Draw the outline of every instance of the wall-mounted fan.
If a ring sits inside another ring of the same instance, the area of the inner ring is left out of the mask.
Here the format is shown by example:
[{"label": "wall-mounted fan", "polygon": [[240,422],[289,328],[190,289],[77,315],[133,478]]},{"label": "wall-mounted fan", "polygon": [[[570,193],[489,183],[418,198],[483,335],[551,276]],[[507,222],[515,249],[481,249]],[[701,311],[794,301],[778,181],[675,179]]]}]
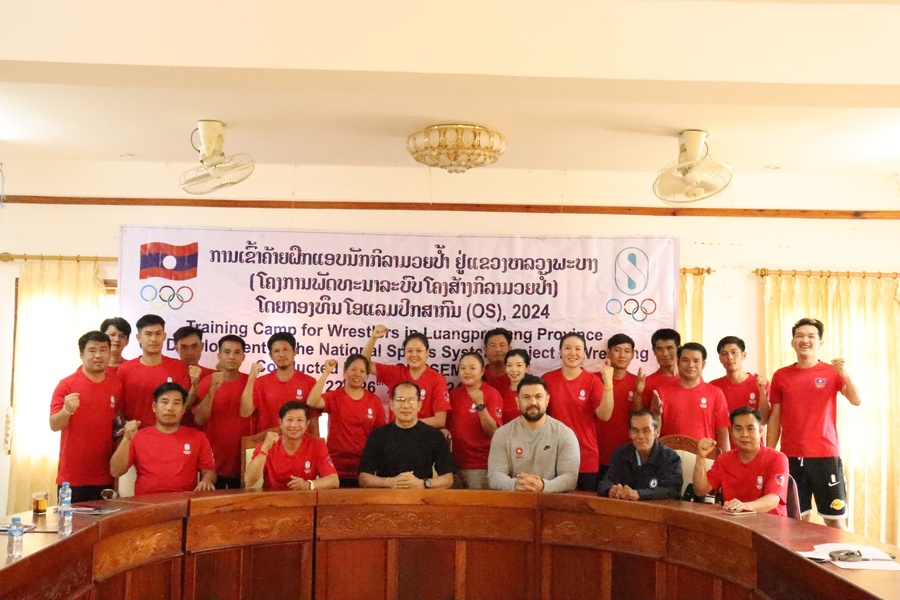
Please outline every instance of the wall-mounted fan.
[{"label": "wall-mounted fan", "polygon": [[182,174],[179,186],[185,191],[192,194],[204,194],[240,183],[251,175],[255,167],[255,163],[249,154],[240,154],[226,157],[223,152],[224,140],[223,134],[225,127],[222,122],[211,120],[200,120],[195,131],[199,132],[200,146],[199,151],[201,165]]},{"label": "wall-mounted fan", "polygon": [[698,201],[711,197],[726,188],[731,183],[733,172],[730,166],[709,156],[706,141],[708,132],[697,130],[684,130],[679,135],[679,159],[659,171],[653,186],[654,194],[664,202],[671,205],[680,205]]}]

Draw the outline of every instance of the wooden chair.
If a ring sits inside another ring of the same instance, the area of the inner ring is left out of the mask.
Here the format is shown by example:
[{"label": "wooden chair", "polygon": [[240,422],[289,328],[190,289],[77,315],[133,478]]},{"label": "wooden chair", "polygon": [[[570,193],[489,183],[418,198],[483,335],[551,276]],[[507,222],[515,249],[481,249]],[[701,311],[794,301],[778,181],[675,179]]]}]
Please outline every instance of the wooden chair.
[{"label": "wooden chair", "polygon": [[246,469],[252,459],[253,452],[258,445],[262,442],[270,431],[279,431],[278,427],[265,430],[250,436],[244,436],[241,440],[241,454],[242,458],[241,465],[241,477],[242,487],[247,489],[262,490],[262,477],[253,487],[246,488],[244,481]]},{"label": "wooden chair", "polygon": [[788,518],[799,520],[802,520],[802,517],[799,502],[797,485],[795,479],[790,475],[788,475],[788,483],[786,500],[787,514]]},{"label": "wooden chair", "polygon": [[[692,484],[692,475],[698,452],[698,448],[699,440],[683,435],[667,435],[659,438],[660,443],[676,451],[682,461],[682,470],[684,479],[682,490],[682,496],[688,486]],[[707,468],[722,452],[719,447],[715,447],[707,458]]]}]

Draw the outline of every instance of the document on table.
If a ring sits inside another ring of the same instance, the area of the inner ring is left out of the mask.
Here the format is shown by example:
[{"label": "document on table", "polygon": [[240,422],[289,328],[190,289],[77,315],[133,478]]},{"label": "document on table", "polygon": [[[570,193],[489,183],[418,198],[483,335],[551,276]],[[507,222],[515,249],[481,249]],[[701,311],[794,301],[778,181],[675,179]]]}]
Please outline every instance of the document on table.
[{"label": "document on table", "polygon": [[[812,551],[798,553],[803,556],[821,562],[831,562],[840,568],[855,570],[883,570],[900,571],[900,563],[896,562],[892,556],[873,546],[839,543],[817,544]],[[841,550],[858,550],[862,555],[862,560],[852,561],[832,561],[828,553]]]}]

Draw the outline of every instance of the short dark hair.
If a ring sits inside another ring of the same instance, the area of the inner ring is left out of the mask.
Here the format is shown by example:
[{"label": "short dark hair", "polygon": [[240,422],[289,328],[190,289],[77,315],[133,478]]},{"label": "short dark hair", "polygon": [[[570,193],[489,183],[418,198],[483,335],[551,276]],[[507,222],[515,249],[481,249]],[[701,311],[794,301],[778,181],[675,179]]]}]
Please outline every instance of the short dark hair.
[{"label": "short dark hair", "polygon": [[361,354],[356,353],[348,356],[344,363],[343,367],[345,372],[355,361],[361,360],[364,362],[366,373],[370,373],[370,363],[369,359],[365,356]]},{"label": "short dark hair", "polygon": [[239,343],[243,351],[246,347],[246,341],[241,337],[237,335],[233,334],[227,334],[219,339],[218,343],[219,351],[221,351],[223,344],[227,342]]},{"label": "short dark hair", "polygon": [[576,331],[570,331],[563,336],[560,340],[559,347],[561,350],[565,340],[573,337],[581,340],[586,349],[587,346],[586,339],[584,335],[580,332]]},{"label": "short dark hair", "polygon": [[401,347],[405,348],[409,342],[413,340],[417,340],[421,341],[424,345],[426,349],[430,348],[428,337],[424,334],[416,331],[413,331],[407,335],[404,339]]},{"label": "short dark hair", "polygon": [[526,374],[520,382],[517,387],[517,395],[523,386],[530,385],[540,385],[544,388],[545,392],[549,393],[549,389],[547,384],[541,377],[534,375],[530,374]]},{"label": "short dark hair", "polygon": [[146,314],[138,319],[136,323],[136,328],[137,332],[139,332],[146,327],[154,325],[160,325],[165,327],[165,320],[161,316],[154,314]]},{"label": "short dark hair", "polygon": [[736,336],[725,336],[718,342],[716,350],[719,354],[726,345],[733,344],[737,346],[741,351],[741,352],[745,352],[746,348],[745,343],[742,339]]},{"label": "short dark hair", "polygon": [[182,402],[186,401],[188,393],[180,384],[173,382],[167,382],[158,386],[153,393],[153,400],[155,404],[163,394],[172,391],[177,391],[181,393],[182,397]]},{"label": "short dark hair", "polygon": [[111,326],[115,327],[119,331],[127,337],[130,337],[132,332],[132,328],[128,321],[121,317],[114,317],[103,320],[100,326],[100,331],[106,333],[107,329]]},{"label": "short dark hair", "polygon": [[635,342],[631,337],[626,334],[622,333],[618,333],[609,338],[607,344],[607,348],[610,349],[618,345],[629,344],[633,350],[635,346]]},{"label": "short dark hair", "polygon": [[800,327],[809,325],[810,326],[814,326],[817,330],[820,340],[823,336],[824,330],[824,324],[820,320],[806,317],[799,320],[792,326],[791,333],[792,336],[795,335],[797,329]]},{"label": "short dark hair", "polygon": [[284,341],[288,343],[292,348],[296,349],[297,343],[296,339],[291,333],[287,332],[277,332],[270,336],[267,342],[267,347],[270,353],[274,344],[279,341]]},{"label": "short dark hair", "polygon": [[396,394],[396,390],[402,386],[412,386],[415,390],[417,400],[421,400],[421,389],[416,383],[409,381],[403,381],[398,383],[391,388],[390,395],[391,400],[395,399]]},{"label": "short dark hair", "polygon": [[707,359],[708,354],[706,348],[702,344],[694,342],[688,342],[683,345],[678,347],[677,352],[677,357],[680,359],[684,350],[696,351],[700,352],[704,361]]},{"label": "short dark hair", "polygon": [[657,341],[666,341],[671,340],[675,342],[676,347],[681,346],[681,336],[676,330],[668,328],[663,328],[655,331],[651,337],[651,347],[655,348]]},{"label": "short dark hair", "polygon": [[735,409],[731,412],[729,416],[731,424],[733,425],[736,418],[743,415],[752,415],[760,426],[763,420],[761,413],[750,406],[743,406]]},{"label": "short dark hair", "polygon": [[289,401],[284,403],[279,410],[279,419],[284,419],[287,413],[293,410],[302,410],[305,414],[307,421],[310,417],[310,407],[306,403],[294,400],[296,401]]},{"label": "short dark hair", "polygon": [[480,364],[483,369],[485,366],[485,360],[482,354],[477,351],[471,350],[463,353],[460,357],[459,362],[461,362],[465,358],[470,357],[475,357]]},{"label": "short dark hair", "polygon": [[101,331],[94,330],[86,333],[81,336],[78,341],[79,353],[83,355],[88,342],[101,342],[110,345],[111,341],[108,335]]},{"label": "short dark hair", "polygon": [[494,336],[499,335],[503,336],[506,340],[508,344],[512,344],[512,332],[506,329],[501,327],[502,328],[495,328],[488,331],[484,334],[484,344],[486,345],[489,339]]},{"label": "short dark hair", "polygon": [[507,361],[514,356],[520,356],[523,360],[526,366],[530,366],[530,356],[527,350],[519,348],[515,349],[512,349],[507,352],[504,360]]},{"label": "short dark hair", "polygon": [[203,336],[203,331],[197,327],[189,326],[184,326],[177,329],[173,334],[173,341],[176,343],[182,339],[190,336],[195,334],[202,342]]},{"label": "short dark hair", "polygon": [[661,428],[660,416],[658,414],[646,409],[637,409],[639,410],[634,410],[629,413],[629,419],[628,421],[630,429],[632,426],[632,420],[643,416],[647,416],[651,417],[651,420],[657,430]]}]

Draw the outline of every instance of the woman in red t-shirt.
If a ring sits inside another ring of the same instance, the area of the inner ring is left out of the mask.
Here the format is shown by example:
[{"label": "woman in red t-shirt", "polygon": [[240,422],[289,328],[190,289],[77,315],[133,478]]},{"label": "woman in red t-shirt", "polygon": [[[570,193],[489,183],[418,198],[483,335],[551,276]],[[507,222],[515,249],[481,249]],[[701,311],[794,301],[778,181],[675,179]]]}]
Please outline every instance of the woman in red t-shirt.
[{"label": "woman in red t-shirt", "polygon": [[472,489],[488,489],[487,474],[487,465],[492,435],[502,423],[502,399],[498,391],[492,386],[482,381],[485,365],[484,359],[480,353],[468,352],[462,355],[459,365],[459,376],[461,384],[450,392],[451,411],[448,417],[448,428],[451,434],[451,442],[452,450],[458,469],[454,486]]},{"label": "woman in red t-shirt", "polygon": [[530,369],[530,357],[528,353],[525,349],[512,349],[505,354],[506,374],[510,381],[510,385],[509,389],[503,391],[503,425],[517,418],[521,414],[518,406],[517,397],[517,389],[519,384],[526,374],[528,374]]},{"label": "woman in red t-shirt", "polygon": [[385,413],[381,400],[365,387],[370,367],[368,359],[360,354],[353,354],[347,358],[344,364],[344,379],[342,385],[331,391],[323,393],[328,378],[336,369],[338,361],[330,359],[325,362],[322,374],[311,391],[307,401],[310,407],[322,410],[329,415],[328,422],[327,447],[338,473],[341,487],[358,487],[358,469],[364,446],[369,434],[375,429],[385,424]]}]

